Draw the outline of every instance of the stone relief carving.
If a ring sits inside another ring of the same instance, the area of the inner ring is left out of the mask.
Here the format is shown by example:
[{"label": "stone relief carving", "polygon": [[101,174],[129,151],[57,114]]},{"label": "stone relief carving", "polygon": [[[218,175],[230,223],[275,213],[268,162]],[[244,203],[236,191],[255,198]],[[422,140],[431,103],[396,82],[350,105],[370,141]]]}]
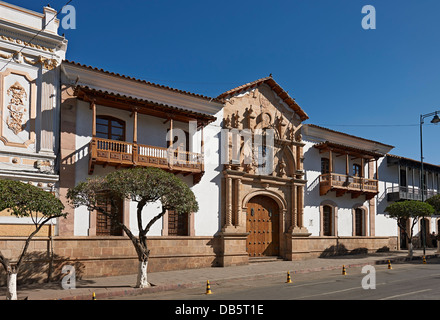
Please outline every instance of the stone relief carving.
[{"label": "stone relief carving", "polygon": [[15,82],[7,91],[7,95],[11,98],[7,107],[9,111],[9,115],[7,119],[7,124],[9,129],[13,131],[16,135],[23,131],[24,125],[23,123],[25,119],[25,114],[27,111],[25,103],[27,99],[27,95],[25,89],[21,86],[19,82]]}]

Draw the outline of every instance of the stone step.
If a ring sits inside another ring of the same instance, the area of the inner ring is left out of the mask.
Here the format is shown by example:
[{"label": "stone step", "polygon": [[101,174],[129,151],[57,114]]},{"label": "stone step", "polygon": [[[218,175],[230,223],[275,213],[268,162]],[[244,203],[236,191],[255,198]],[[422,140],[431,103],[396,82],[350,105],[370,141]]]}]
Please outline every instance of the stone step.
[{"label": "stone step", "polygon": [[257,263],[270,262],[279,261],[283,261],[283,258],[278,256],[264,256],[262,257],[249,257],[249,263]]}]

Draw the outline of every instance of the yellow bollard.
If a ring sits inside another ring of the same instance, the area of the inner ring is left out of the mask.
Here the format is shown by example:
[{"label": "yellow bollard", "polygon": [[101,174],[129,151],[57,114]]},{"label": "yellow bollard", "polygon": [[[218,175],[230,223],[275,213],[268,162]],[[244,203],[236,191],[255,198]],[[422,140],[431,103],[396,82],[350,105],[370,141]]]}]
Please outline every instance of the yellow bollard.
[{"label": "yellow bollard", "polygon": [[423,264],[426,264],[427,263],[426,260],[425,256],[423,256]]},{"label": "yellow bollard", "polygon": [[391,270],[392,268],[390,260],[388,260],[388,269]]},{"label": "yellow bollard", "polygon": [[342,270],[342,275],[347,275],[346,269],[344,264]]},{"label": "yellow bollard", "polygon": [[207,281],[206,294],[210,295],[208,294],[212,294],[210,287],[210,285],[209,280]]},{"label": "yellow bollard", "polygon": [[286,283],[292,283],[290,275],[290,273],[288,270],[287,275],[287,279]]},{"label": "yellow bollard", "polygon": [[92,300],[96,300],[96,296],[94,291],[92,295]]}]

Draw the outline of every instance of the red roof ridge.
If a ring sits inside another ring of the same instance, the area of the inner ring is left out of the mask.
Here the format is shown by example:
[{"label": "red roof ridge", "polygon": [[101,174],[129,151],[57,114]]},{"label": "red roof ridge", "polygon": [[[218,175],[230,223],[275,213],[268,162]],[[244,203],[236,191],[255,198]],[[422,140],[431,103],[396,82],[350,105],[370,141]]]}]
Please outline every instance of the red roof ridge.
[{"label": "red roof ridge", "polygon": [[236,93],[246,90],[249,88],[261,85],[262,83],[266,83],[281,99],[299,115],[302,121],[309,119],[308,115],[304,111],[288,93],[273,79],[272,75],[244,84],[220,94],[216,99],[224,99],[229,96]]},{"label": "red roof ridge", "polygon": [[65,59],[62,63],[66,63],[80,67],[85,68],[92,70],[101,72],[110,75],[118,77],[125,79],[130,80],[149,85],[159,88],[165,89],[179,93],[201,98],[206,100],[218,102],[222,102],[220,99],[211,97],[182,90],[163,85],[157,84],[149,81],[136,78],[105,70],[101,68],[94,67]]}]

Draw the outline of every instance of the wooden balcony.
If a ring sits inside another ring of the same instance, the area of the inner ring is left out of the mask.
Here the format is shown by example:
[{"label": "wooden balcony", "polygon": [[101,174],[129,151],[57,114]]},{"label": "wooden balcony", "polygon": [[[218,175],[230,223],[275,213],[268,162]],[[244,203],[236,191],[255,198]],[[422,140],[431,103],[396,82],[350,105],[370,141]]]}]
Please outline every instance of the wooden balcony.
[{"label": "wooden balcony", "polygon": [[137,166],[152,167],[157,167],[176,174],[180,173],[186,175],[193,175],[196,184],[204,173],[203,155],[198,153],[176,150],[174,152],[164,148],[139,144],[135,143],[111,140],[94,137],[91,141],[89,147],[90,158],[89,161],[89,174],[92,174],[95,165],[122,167],[133,167]]},{"label": "wooden balcony", "polygon": [[320,183],[320,196],[326,195],[330,191],[336,191],[336,196],[338,197],[342,196],[346,193],[350,193],[352,198],[356,198],[361,195],[365,195],[367,200],[371,199],[378,194],[378,180],[369,179],[361,177],[352,176],[340,174],[332,173],[328,173],[326,174],[322,174],[319,179]]}]

